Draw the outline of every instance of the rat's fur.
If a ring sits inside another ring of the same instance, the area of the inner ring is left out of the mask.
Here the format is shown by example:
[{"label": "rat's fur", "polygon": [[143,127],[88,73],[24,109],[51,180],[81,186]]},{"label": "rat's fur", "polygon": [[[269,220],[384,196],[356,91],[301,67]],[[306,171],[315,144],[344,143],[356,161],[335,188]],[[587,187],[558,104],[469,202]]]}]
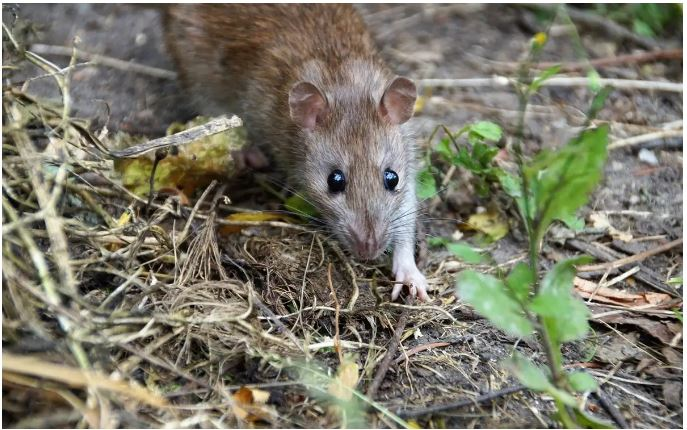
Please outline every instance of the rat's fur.
[{"label": "rat's fur", "polygon": [[[236,113],[244,119],[250,142],[271,155],[288,176],[290,183],[305,191],[343,244],[360,257],[375,258],[389,245],[394,247],[394,270],[397,280],[414,284],[421,298],[426,298],[426,281],[417,269],[413,257],[417,200],[415,196],[415,147],[403,124],[413,111],[404,112],[415,99],[415,88],[409,80],[397,81],[377,52],[362,19],[351,5],[322,4],[290,5],[209,4],[205,5],[174,5],[167,8],[164,17],[167,45],[178,67],[180,77],[206,113]],[[327,177],[334,168],[346,172],[346,192],[332,195],[328,190]],[[313,97],[303,102],[293,98],[294,85],[309,82]],[[394,170],[400,179],[395,191],[385,190],[382,173],[388,168]],[[407,88],[386,97],[396,82],[412,88],[412,99]],[[364,252],[353,244],[368,241]],[[400,285],[393,289],[395,298],[400,291]]]}]

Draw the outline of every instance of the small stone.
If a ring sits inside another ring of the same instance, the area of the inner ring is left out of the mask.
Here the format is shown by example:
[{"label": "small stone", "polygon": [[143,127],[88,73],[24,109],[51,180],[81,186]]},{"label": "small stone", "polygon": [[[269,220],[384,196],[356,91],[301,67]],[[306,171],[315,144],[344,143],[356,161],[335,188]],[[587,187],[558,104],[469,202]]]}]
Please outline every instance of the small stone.
[{"label": "small stone", "polygon": [[639,160],[652,166],[658,166],[659,164],[658,160],[656,156],[653,151],[644,148],[639,151],[639,152],[638,156]]}]

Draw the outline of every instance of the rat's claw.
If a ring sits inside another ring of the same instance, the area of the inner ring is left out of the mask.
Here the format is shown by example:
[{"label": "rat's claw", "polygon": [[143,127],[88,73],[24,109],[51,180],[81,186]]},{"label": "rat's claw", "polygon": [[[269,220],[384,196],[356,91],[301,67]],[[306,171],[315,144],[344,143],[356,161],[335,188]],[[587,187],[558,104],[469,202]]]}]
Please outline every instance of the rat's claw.
[{"label": "rat's claw", "polygon": [[394,285],[391,296],[392,300],[396,300],[402,290],[403,284],[410,285],[410,293],[411,297],[416,297],[421,301],[428,301],[429,298],[427,292],[428,284],[425,277],[417,268],[414,263],[409,267],[401,267],[396,271],[395,278],[396,284]]}]

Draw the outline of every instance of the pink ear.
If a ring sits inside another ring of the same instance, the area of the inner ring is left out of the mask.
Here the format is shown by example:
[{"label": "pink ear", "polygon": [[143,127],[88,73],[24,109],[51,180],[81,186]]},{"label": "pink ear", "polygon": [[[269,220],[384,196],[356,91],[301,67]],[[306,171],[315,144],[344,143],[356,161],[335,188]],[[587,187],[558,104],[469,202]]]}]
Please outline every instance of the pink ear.
[{"label": "pink ear", "polygon": [[316,125],[322,118],[327,109],[327,104],[322,94],[313,84],[306,82],[298,82],[291,90],[289,94],[289,99],[290,115],[293,121],[301,127],[310,130],[314,129]]},{"label": "pink ear", "polygon": [[416,87],[412,80],[402,77],[396,77],[390,84],[383,95],[378,109],[381,116],[393,124],[401,124],[407,121],[412,117],[417,94]]}]

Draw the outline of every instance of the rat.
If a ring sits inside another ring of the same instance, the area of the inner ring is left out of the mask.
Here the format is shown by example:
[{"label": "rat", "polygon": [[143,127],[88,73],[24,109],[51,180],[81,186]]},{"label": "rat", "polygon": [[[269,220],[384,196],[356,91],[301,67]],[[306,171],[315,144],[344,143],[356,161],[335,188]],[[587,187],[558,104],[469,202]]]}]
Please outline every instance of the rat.
[{"label": "rat", "polygon": [[396,282],[392,290],[392,301],[397,299],[404,284],[409,285],[411,296],[428,301],[426,278],[417,267],[414,256],[418,205],[415,188],[416,166],[416,146],[407,122],[413,114],[417,91],[413,80],[393,74],[378,52],[361,16],[351,4],[178,4],[165,7],[163,19],[166,44],[176,65],[180,79],[204,114],[234,113],[243,118],[251,148],[244,151],[243,158],[249,167],[264,167],[269,153],[287,177],[287,182],[305,193],[337,238],[356,259],[374,260],[392,247],[392,269]]}]

